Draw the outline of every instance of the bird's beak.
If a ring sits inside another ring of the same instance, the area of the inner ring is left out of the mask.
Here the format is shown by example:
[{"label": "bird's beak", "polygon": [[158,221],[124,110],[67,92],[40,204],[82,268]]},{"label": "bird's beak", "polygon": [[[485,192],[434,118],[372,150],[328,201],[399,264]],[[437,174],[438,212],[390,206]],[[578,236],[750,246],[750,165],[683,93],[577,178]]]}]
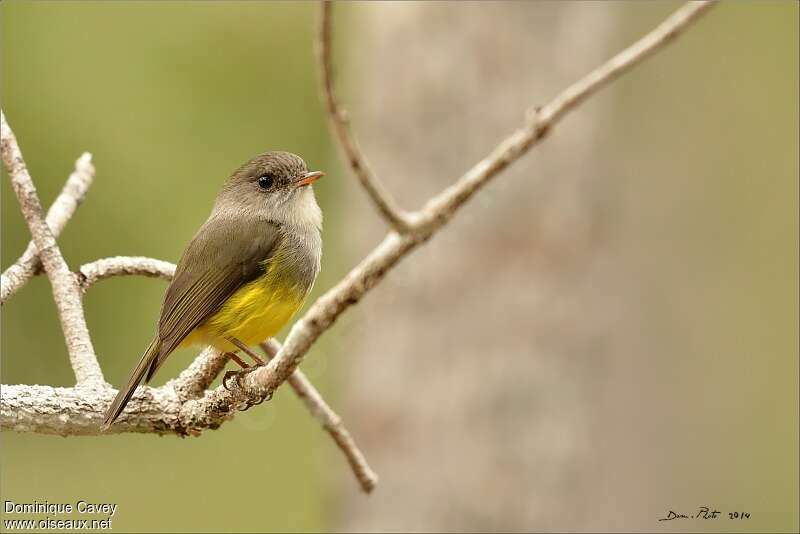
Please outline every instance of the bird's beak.
[{"label": "bird's beak", "polygon": [[297,188],[309,185],[313,183],[320,178],[326,174],[320,171],[312,171],[314,172],[309,172],[304,175],[300,176],[295,183],[295,187]]}]

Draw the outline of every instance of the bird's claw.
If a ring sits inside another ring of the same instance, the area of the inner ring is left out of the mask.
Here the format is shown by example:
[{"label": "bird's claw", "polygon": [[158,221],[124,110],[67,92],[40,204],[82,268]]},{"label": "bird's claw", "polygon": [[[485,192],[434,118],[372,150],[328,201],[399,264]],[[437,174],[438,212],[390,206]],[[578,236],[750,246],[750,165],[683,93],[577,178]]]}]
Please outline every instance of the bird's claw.
[{"label": "bird's claw", "polygon": [[[241,381],[243,376],[258,366],[254,366],[239,370],[230,370],[225,372],[222,379],[222,385],[229,391],[233,391],[231,387],[228,384],[228,380],[233,376],[236,388],[240,391],[243,387]],[[247,401],[242,409],[241,407],[238,411],[245,411],[251,407],[261,404],[266,400],[270,400],[273,395],[269,394],[261,398],[256,402]]]},{"label": "bird's claw", "polygon": [[248,369],[234,371],[230,370],[225,372],[222,380],[222,384],[226,390],[231,391],[231,387],[228,386],[228,381],[232,376],[235,377],[236,386],[240,389],[242,388],[241,379],[242,376]]}]

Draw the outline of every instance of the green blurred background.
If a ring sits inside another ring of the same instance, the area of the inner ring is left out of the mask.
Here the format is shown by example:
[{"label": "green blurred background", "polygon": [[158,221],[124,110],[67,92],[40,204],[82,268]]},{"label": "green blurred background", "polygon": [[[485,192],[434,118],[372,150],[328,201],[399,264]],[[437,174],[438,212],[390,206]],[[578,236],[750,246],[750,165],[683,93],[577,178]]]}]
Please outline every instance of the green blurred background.
[{"label": "green blurred background", "polygon": [[[675,45],[587,102],[587,110],[608,109],[597,145],[610,162],[595,171],[625,213],[610,216],[621,276],[635,276],[649,317],[662,318],[640,335],[651,341],[627,381],[641,417],[612,427],[618,440],[652,431],[645,457],[620,459],[631,470],[663,460],[649,489],[631,485],[607,500],[623,509],[628,495],[651,491],[658,507],[714,501],[759,513],[759,529],[797,530],[798,365],[797,354],[798,38],[797,3],[741,3],[716,7]],[[44,204],[51,204],[81,152],[92,151],[98,174],[86,200],[58,240],[71,267],[112,255],[145,255],[172,261],[205,217],[222,179],[243,160],[266,149],[286,149],[304,155],[311,166],[330,172],[315,188],[326,217],[323,269],[315,294],[337,280],[358,257],[345,227],[348,202],[364,202],[362,195],[336,186],[345,176],[332,148],[319,100],[312,44],[316,6],[307,3],[207,2],[5,2],[0,5],[0,95]],[[332,444],[289,391],[280,390],[268,409],[252,410],[198,439],[130,435],[72,439],[2,432],[1,498],[18,502],[87,500],[120,504],[113,526],[118,531],[310,531],[338,527],[343,499],[368,508],[392,497],[390,478],[371,500],[361,500]],[[46,279],[39,276],[2,308],[2,383],[70,385],[73,379]],[[119,385],[151,336],[165,285],[162,281],[125,276],[100,283],[85,296],[87,319],[107,380]],[[344,387],[343,355],[348,340],[335,330],[313,349],[303,368],[335,406]],[[615,4],[616,25],[606,49],[616,51],[650,29],[677,3]],[[29,236],[4,173],[2,183],[2,267],[10,265],[25,247]],[[181,371],[195,353],[182,350],[160,370],[157,385]],[[556,74],[542,73],[541,100],[565,84]],[[568,119],[540,149],[546,152],[577,123]],[[364,21],[352,16],[336,20],[341,38]],[[621,515],[595,518],[609,528],[632,529]],[[625,482],[626,471],[614,472],[590,488]],[[404,173],[394,167],[392,189],[403,194]],[[413,513],[398,500],[389,504],[400,516]],[[352,15],[366,6],[353,3],[341,12]],[[627,511],[652,521],[653,510]],[[537,161],[531,157],[517,167],[527,172]],[[525,58],[498,58],[526,66]],[[672,524],[670,528],[723,528]],[[405,457],[390,446],[387,457]],[[370,436],[377,451],[381,437]]]}]

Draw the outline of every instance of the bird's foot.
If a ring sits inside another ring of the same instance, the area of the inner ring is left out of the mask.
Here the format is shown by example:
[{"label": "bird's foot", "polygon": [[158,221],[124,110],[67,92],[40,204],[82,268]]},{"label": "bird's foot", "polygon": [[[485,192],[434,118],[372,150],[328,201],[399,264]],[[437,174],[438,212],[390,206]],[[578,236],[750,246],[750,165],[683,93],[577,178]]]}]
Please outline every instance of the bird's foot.
[{"label": "bird's foot", "polygon": [[[261,365],[256,365],[240,370],[230,370],[225,372],[222,379],[222,385],[229,391],[234,391],[234,389],[241,391],[243,387],[241,380],[248,373]],[[246,402],[244,407],[239,409],[239,411],[245,411],[251,407],[261,404],[266,400],[270,400],[273,395],[270,394],[261,398],[257,402],[249,401]],[[227,383],[232,377],[235,387],[233,388]]]},{"label": "bird's foot", "polygon": [[228,384],[229,379],[233,378],[234,376],[236,388],[241,389],[242,387],[241,381],[242,377],[250,368],[246,368],[241,370],[229,370],[224,373],[222,380],[222,384],[228,392],[233,390]]}]

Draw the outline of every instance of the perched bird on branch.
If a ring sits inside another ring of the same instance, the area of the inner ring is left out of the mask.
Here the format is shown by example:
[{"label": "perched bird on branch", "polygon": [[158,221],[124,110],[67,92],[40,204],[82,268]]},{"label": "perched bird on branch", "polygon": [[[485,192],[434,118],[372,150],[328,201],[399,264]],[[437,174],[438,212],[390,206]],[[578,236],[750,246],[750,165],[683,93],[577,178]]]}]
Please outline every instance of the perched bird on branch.
[{"label": "perched bird on branch", "polygon": [[310,185],[325,174],[319,171],[309,172],[305,163],[299,156],[286,152],[268,152],[255,157],[236,170],[226,181],[217,197],[211,214],[184,251],[164,298],[157,333],[107,411],[103,427],[108,428],[120,414],[142,380],[149,381],[166,359],[176,348],[197,344],[211,345],[224,352],[243,367],[248,367],[235,353],[241,349],[260,364],[264,363],[247,347],[274,336],[291,318],[302,305],[320,270],[322,214]]}]

